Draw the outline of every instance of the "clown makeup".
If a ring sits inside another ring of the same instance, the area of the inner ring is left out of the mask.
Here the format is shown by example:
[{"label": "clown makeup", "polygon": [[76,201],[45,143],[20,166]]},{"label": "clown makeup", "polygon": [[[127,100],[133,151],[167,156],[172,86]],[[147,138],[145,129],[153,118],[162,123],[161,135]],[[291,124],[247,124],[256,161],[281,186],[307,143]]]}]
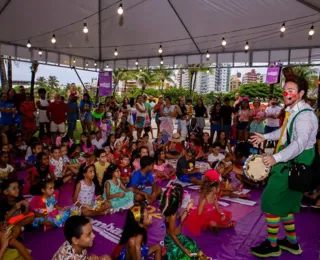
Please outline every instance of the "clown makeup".
[{"label": "clown makeup", "polygon": [[295,83],[291,82],[287,82],[285,85],[283,94],[284,100],[285,105],[291,106],[291,105],[295,104],[297,100],[300,100],[300,96],[298,92],[298,87]]}]

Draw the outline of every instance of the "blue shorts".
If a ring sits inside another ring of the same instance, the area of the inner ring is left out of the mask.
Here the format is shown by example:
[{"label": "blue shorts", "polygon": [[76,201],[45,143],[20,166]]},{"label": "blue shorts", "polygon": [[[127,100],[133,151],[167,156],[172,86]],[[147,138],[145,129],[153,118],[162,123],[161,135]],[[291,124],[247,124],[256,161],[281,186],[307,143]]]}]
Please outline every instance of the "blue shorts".
[{"label": "blue shorts", "polygon": [[239,131],[243,131],[247,129],[248,129],[249,123],[250,122],[238,122],[237,129]]},{"label": "blue shorts", "polygon": [[68,121],[68,130],[69,134],[70,132],[74,132],[76,128],[76,121]]},{"label": "blue shorts", "polygon": [[146,187],[141,190],[142,191],[148,194],[149,195],[153,194],[152,193],[152,187]]},{"label": "blue shorts", "polygon": [[271,127],[266,125],[264,131],[265,134],[271,133],[272,132],[280,128],[278,127]]},{"label": "blue shorts", "polygon": [[221,131],[221,125],[222,124],[218,123],[217,124],[211,123],[211,130],[212,132],[219,131],[217,132]]},{"label": "blue shorts", "polygon": [[202,174],[200,173],[196,173],[194,174],[185,174],[183,175],[178,179],[182,182],[191,183],[190,179],[193,177],[198,179],[201,180],[202,178]]},{"label": "blue shorts", "polygon": [[222,129],[220,130],[224,131],[229,135],[231,132],[231,125],[224,125]]}]

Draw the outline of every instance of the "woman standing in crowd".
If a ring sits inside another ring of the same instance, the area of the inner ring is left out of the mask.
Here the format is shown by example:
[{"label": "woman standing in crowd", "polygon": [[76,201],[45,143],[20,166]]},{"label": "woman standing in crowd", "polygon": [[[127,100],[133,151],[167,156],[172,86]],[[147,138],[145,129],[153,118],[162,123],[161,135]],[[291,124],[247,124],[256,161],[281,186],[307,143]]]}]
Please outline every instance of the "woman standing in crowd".
[{"label": "woman standing in crowd", "polygon": [[135,107],[137,111],[136,116],[137,134],[137,139],[140,139],[141,137],[142,131],[144,127],[146,115],[147,115],[147,111],[146,107],[143,103],[142,95],[138,95],[136,100],[136,104]]},{"label": "woman standing in crowd", "polygon": [[92,111],[93,121],[93,128],[94,130],[99,127],[101,120],[105,113],[105,105],[103,103],[99,103],[98,107],[94,109],[93,113]]},{"label": "woman standing in crowd", "polygon": [[23,131],[26,143],[27,141],[28,143],[30,139],[36,130],[36,118],[34,113],[36,112],[36,107],[33,99],[28,92],[27,94],[26,92],[26,100],[20,104],[20,111],[22,115],[23,123]]},{"label": "woman standing in crowd", "polygon": [[8,101],[8,97],[7,93],[1,93],[0,110],[1,111],[0,124],[4,127],[2,128],[3,132],[7,132],[9,128],[10,124],[12,124],[13,120],[13,117],[16,112],[16,109],[13,103]]},{"label": "woman standing in crowd", "polygon": [[263,108],[261,108],[261,103],[259,98],[255,98],[255,99],[253,102],[252,117],[252,121],[250,125],[250,135],[254,134],[255,133],[259,133],[263,134],[264,132],[264,128],[265,112]]},{"label": "woman standing in crowd", "polygon": [[215,103],[212,107],[211,105],[210,114],[210,120],[211,124],[210,135],[210,142],[213,142],[215,133],[220,131],[221,129],[221,119],[220,112],[221,104],[219,103]]},{"label": "woman standing in crowd", "polygon": [[177,113],[178,111],[176,119],[178,120],[178,127],[177,132],[181,134],[181,119],[182,115],[186,114],[187,110],[187,108],[185,104],[185,98],[180,96],[179,101],[177,108]]},{"label": "woman standing in crowd", "polygon": [[198,98],[197,103],[194,107],[195,115],[196,120],[197,118],[197,123],[199,127],[203,130],[205,126],[205,118],[209,117],[208,116],[207,110],[203,103],[203,100],[200,98]]},{"label": "woman standing in crowd", "polygon": [[124,97],[123,102],[121,106],[120,110],[125,117],[126,115],[127,119],[128,117],[131,112],[131,107],[129,103],[129,99],[126,97]]},{"label": "woman standing in crowd", "polygon": [[162,132],[164,141],[167,142],[169,138],[172,134],[174,129],[173,122],[173,120],[176,116],[176,110],[175,106],[171,104],[171,97],[167,96],[165,99],[165,104],[163,107],[162,114],[161,116],[163,117],[161,121],[161,125],[160,125],[163,130]]},{"label": "woman standing in crowd", "polygon": [[161,117],[163,106],[163,97],[161,94],[158,99],[158,103],[154,106],[153,110],[155,114],[155,120],[157,127],[157,135],[159,134],[160,130],[160,125],[161,121],[158,119]]},{"label": "woman standing in crowd", "polygon": [[249,135],[249,129],[250,123],[252,116],[252,112],[249,105],[249,99],[246,97],[245,97],[241,99],[241,107],[238,112],[237,115],[238,122],[237,125],[238,137],[238,141],[248,141]]},{"label": "woman standing in crowd", "polygon": [[92,128],[92,117],[91,113],[92,107],[93,106],[88,93],[84,93],[83,98],[80,102],[80,119],[82,127],[82,131],[85,132],[90,132]]}]

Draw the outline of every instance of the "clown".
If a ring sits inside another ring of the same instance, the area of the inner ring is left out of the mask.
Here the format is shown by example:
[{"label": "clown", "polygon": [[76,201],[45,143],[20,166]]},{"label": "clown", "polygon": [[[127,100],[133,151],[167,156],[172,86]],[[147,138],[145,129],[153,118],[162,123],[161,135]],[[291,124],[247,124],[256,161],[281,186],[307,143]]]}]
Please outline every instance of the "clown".
[{"label": "clown", "polygon": [[[279,141],[274,155],[268,155],[263,158],[263,162],[266,167],[272,167],[269,180],[261,199],[261,210],[266,213],[266,219],[268,227],[268,235],[267,240],[260,245],[251,249],[252,254],[261,258],[270,257],[277,257],[281,255],[281,249],[288,251],[295,255],[299,255],[303,252],[297,241],[295,230],[295,225],[293,213],[299,212],[300,208],[300,202],[303,196],[302,192],[291,190],[288,184],[289,169],[288,164],[292,160],[299,163],[307,165],[311,165],[315,156],[315,147],[318,125],[317,118],[311,107],[304,101],[308,91],[308,84],[306,80],[298,76],[294,75],[291,68],[284,68],[283,73],[286,79],[283,96],[286,107],[286,116],[282,128],[265,135],[256,133],[251,139],[252,144],[258,145],[266,140]],[[282,221],[286,234],[286,239],[277,240],[280,221]]]}]

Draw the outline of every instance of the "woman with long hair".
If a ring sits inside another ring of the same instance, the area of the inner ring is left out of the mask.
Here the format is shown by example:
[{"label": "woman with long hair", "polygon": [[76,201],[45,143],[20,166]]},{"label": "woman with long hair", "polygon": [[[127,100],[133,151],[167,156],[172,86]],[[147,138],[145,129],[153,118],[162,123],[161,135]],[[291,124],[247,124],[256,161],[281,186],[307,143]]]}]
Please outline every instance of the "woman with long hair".
[{"label": "woman with long hair", "polygon": [[197,103],[194,107],[195,115],[195,117],[197,121],[198,126],[203,130],[205,126],[205,118],[209,117],[208,116],[207,110],[203,103],[203,102],[202,98],[198,98]]},{"label": "woman with long hair", "polygon": [[159,119],[161,116],[162,111],[163,107],[163,97],[161,94],[158,99],[158,103],[154,106],[153,110],[155,114],[155,120],[157,127],[157,135],[158,135],[160,131],[160,127],[161,121]]},{"label": "woman with long hair", "polygon": [[80,110],[80,120],[82,127],[83,132],[90,132],[92,128],[92,116],[91,112],[93,105],[90,99],[90,97],[88,93],[84,93],[83,96],[82,100],[80,102],[80,106],[79,104]]},{"label": "woman with long hair", "polygon": [[265,134],[264,133],[264,122],[266,114],[263,108],[261,108],[261,102],[259,98],[255,98],[253,102],[252,117],[252,121],[250,125],[250,135],[252,135],[255,133]]},{"label": "woman with long hair", "polygon": [[211,143],[214,139],[214,137],[215,133],[220,131],[221,129],[221,117],[220,112],[221,104],[217,102],[215,104],[211,106],[210,111],[210,120],[211,124],[210,133],[210,137]]},{"label": "woman with long hair", "polygon": [[147,109],[145,105],[143,104],[143,100],[142,95],[138,95],[136,100],[136,104],[135,107],[137,111],[136,116],[137,116],[136,120],[137,130],[137,139],[139,139],[141,138],[142,130],[144,129],[145,121],[147,113]]},{"label": "woman with long hair", "polygon": [[244,96],[241,100],[241,106],[237,114],[238,123],[237,125],[238,137],[238,141],[248,141],[249,135],[249,129],[250,123],[252,119],[252,112],[249,105],[249,98],[245,97]]},{"label": "woman with long hair", "polygon": [[173,124],[173,120],[176,116],[176,106],[172,105],[172,101],[171,97],[167,96],[165,99],[165,103],[162,110],[161,118],[161,122],[160,126],[163,130],[162,131],[164,141],[167,142],[169,138],[172,135],[174,127]]}]

